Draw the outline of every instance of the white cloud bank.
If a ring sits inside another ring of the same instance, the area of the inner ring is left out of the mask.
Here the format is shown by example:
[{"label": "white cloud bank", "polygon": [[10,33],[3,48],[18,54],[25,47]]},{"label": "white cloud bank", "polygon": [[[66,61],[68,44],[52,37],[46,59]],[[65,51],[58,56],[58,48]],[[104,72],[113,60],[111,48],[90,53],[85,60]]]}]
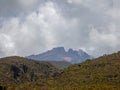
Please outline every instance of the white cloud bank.
[{"label": "white cloud bank", "polygon": [[120,20],[120,2],[117,0],[111,1],[113,0],[100,0],[96,1],[92,0],[59,0],[29,0],[31,1],[27,2],[24,0],[10,0],[11,2],[6,1],[8,0],[0,0],[0,51],[0,55],[1,57],[11,55],[23,55],[23,56],[31,54],[35,54],[40,53],[48,49],[59,46],[63,46],[66,48],[83,49],[93,56],[97,56],[101,55],[105,53],[111,53],[120,50],[120,44],[119,40],[120,36],[120,26],[119,28]]}]

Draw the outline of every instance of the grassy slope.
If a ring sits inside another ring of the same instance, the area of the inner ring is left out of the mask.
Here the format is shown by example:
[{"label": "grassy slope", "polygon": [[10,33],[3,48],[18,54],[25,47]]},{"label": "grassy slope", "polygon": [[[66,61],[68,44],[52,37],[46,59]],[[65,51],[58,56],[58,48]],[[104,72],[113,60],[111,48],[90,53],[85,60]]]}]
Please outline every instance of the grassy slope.
[{"label": "grassy slope", "polygon": [[41,82],[46,80],[46,79],[55,77],[55,76],[59,75],[60,71],[51,64],[47,62],[41,62],[37,61],[29,60],[25,58],[19,57],[6,57],[8,58],[4,58],[0,59],[0,83],[5,84],[20,84],[24,82],[24,83],[27,82],[33,82],[39,80],[37,79],[41,80]]},{"label": "grassy slope", "polygon": [[[120,90],[119,84],[120,86],[120,51],[119,53],[115,53],[110,55],[105,55],[96,59],[92,60],[88,60],[80,64],[78,64],[71,66],[64,71],[64,72],[61,77],[57,79],[58,86],[62,87],[66,86],[64,87],[77,87],[82,88],[84,86],[89,86],[87,87],[91,86],[95,87],[96,85],[96,89],[98,87],[104,87],[109,88],[110,86],[111,90],[113,88],[119,88]],[[62,84],[59,84],[60,83]]]},{"label": "grassy slope", "polygon": [[[57,77],[53,78],[48,78],[47,80],[41,81],[41,79],[39,79],[35,82],[29,82],[22,84],[21,84],[16,88],[21,88],[23,90],[26,88],[28,90],[62,90],[120,90],[120,52],[109,55],[105,55],[96,59],[90,60],[88,60],[82,63],[78,64],[72,65],[63,71],[65,72],[61,74],[63,75],[58,75]],[[16,87],[12,86],[11,87],[12,89],[9,88],[9,90],[15,90],[14,88]]]},{"label": "grassy slope", "polygon": [[71,65],[71,63],[64,61],[49,61],[51,64],[57,68],[62,69],[66,68]]}]

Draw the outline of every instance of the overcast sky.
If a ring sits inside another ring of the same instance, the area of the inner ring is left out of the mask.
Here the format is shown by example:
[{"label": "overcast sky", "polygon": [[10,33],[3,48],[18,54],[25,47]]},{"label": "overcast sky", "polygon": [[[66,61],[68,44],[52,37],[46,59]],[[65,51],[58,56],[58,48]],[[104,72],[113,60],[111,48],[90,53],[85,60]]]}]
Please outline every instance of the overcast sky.
[{"label": "overcast sky", "polygon": [[81,49],[82,49],[90,54],[94,56],[98,56],[102,55],[106,53],[112,53],[120,50],[120,0],[0,0],[0,57],[2,57],[12,55],[17,55],[24,56],[32,54],[37,54],[45,51],[54,47],[63,46],[67,49],[72,48],[76,50]]}]

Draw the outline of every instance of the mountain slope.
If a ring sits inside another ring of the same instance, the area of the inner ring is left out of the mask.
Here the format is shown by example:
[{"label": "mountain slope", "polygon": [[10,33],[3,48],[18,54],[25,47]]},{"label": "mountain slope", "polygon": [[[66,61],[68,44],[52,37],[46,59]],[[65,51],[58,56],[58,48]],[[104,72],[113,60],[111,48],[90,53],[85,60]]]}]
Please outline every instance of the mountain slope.
[{"label": "mountain slope", "polygon": [[[57,73],[58,74],[54,74],[56,77],[54,77],[53,78],[53,74],[51,74],[50,75],[49,69],[47,70],[48,76],[50,78],[48,78],[41,80],[41,77],[37,78],[37,80],[31,82],[31,81],[24,83],[21,82],[19,85],[11,85],[12,89],[7,89],[9,90],[31,90],[29,89],[36,90],[120,90],[120,52],[109,55],[105,55],[98,58],[92,60],[88,60],[84,62],[77,64],[72,65],[67,68],[63,69],[65,70],[61,72],[60,70],[53,68],[51,69],[54,70],[52,73]],[[41,71],[43,74],[43,76],[47,74]],[[46,68],[46,64],[45,67],[41,66],[43,67],[42,69]],[[3,63],[0,65],[5,65],[5,63]],[[34,63],[35,67],[37,67],[36,63],[35,65]],[[1,70],[3,70],[4,69],[0,69]],[[41,70],[40,67],[39,69]],[[19,66],[18,64],[17,66]],[[9,72],[9,69],[8,70]],[[13,88],[14,86],[14,89]]]},{"label": "mountain slope", "polygon": [[27,56],[27,58],[32,59],[38,60],[49,61],[66,61],[72,63],[76,63],[84,61],[84,60],[92,58],[92,57],[83,51],[81,50],[77,51],[72,49],[70,49],[67,51],[65,51],[64,47],[56,47],[58,48],[53,48],[53,49],[43,53],[42,54],[34,55]]},{"label": "mountain slope", "polygon": [[71,63],[64,61],[49,61],[49,63],[50,63],[57,68],[62,69],[69,67],[71,64]]},{"label": "mountain slope", "polygon": [[[115,53],[110,55],[105,55],[101,57],[91,60],[88,60],[82,63],[73,65],[66,69],[62,75],[58,78],[57,79],[57,83],[58,87],[66,86],[67,87],[77,87],[82,88],[82,86],[86,86],[91,88],[98,88],[96,87],[102,88],[98,90],[103,90],[103,88],[110,88],[108,89],[104,89],[107,90],[120,90],[120,60],[120,52],[117,52],[119,53]],[[94,89],[90,89],[92,90]]]},{"label": "mountain slope", "polygon": [[[49,88],[44,90],[120,90],[120,52],[109,55],[105,55],[101,57],[92,60],[88,60],[82,63],[72,65],[65,69],[63,73],[62,73],[58,76],[51,80],[49,80],[47,81],[47,85],[44,84],[45,87],[47,87]],[[35,83],[34,89],[38,90],[43,90],[41,89],[40,89],[39,84],[40,83],[39,81]],[[24,87],[28,87],[28,83],[27,85]],[[30,84],[33,85],[33,83]]]},{"label": "mountain slope", "polygon": [[25,58],[14,56],[15,57],[11,57],[1,58],[0,61],[0,83],[17,83],[28,82],[37,81],[39,78],[40,80],[43,79],[52,78],[58,75],[59,75],[60,71],[60,70],[56,68],[51,64],[47,62],[43,62],[37,61],[29,60]]}]

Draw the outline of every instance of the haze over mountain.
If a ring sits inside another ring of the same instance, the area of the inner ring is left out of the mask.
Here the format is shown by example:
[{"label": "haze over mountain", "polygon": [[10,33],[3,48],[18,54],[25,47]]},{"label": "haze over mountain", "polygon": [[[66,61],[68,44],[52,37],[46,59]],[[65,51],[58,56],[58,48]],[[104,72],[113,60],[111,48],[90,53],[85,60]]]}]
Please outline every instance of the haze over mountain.
[{"label": "haze over mountain", "polygon": [[67,51],[65,51],[64,47],[57,47],[55,48],[54,48],[51,50],[45,52],[37,55],[33,55],[27,56],[27,58],[36,60],[51,61],[65,61],[73,63],[78,63],[83,61],[87,59],[91,59],[93,57],[87,54],[87,53],[82,50],[77,50],[79,51],[71,49],[70,49]]}]

